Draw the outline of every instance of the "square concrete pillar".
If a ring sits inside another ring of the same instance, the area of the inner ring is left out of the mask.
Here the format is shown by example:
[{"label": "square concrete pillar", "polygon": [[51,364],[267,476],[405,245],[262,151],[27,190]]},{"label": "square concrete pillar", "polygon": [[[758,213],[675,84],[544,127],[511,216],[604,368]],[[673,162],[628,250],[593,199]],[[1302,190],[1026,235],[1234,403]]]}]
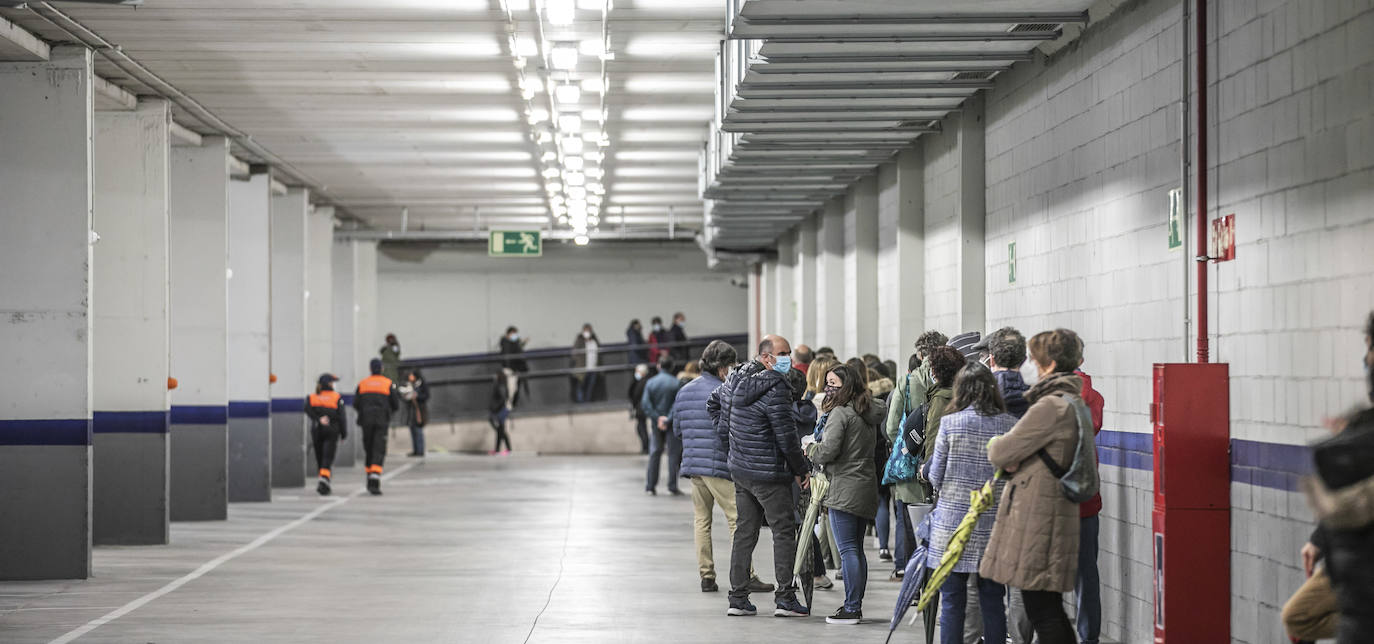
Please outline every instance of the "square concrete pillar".
[{"label": "square concrete pillar", "polygon": [[91,213],[92,59],[86,48],[54,47],[47,62],[0,63],[0,180],[0,299],[6,310],[0,329],[0,350],[5,354],[6,368],[0,371],[0,389],[8,393],[0,403],[0,469],[6,481],[0,500],[0,580],[87,578],[91,570],[91,390]]},{"label": "square concrete pillar", "polygon": [[169,224],[170,276],[172,315],[171,356],[172,374],[179,386],[171,392],[170,435],[170,513],[172,521],[223,520],[227,518],[228,487],[227,388],[227,347],[226,340],[230,147],[225,137],[204,137],[201,146],[173,146],[172,151]]},{"label": "square concrete pillar", "polygon": [[277,377],[271,387],[272,443],[272,487],[301,487],[305,484],[306,462],[305,417],[303,413],[308,378],[305,371],[305,319],[307,274],[306,251],[306,222],[309,194],[305,188],[290,188],[285,195],[273,195],[271,201],[271,373]]},{"label": "square concrete pillar", "polygon": [[878,223],[877,184],[876,175],[867,175],[851,185],[844,198],[844,347],[841,354],[850,357],[876,352],[878,348],[878,282],[877,269]]},{"label": "square concrete pillar", "polygon": [[[310,208],[307,216],[306,235],[306,271],[307,279],[305,315],[304,360],[307,392],[312,392],[320,374],[336,372],[333,356],[333,258],[334,207],[321,207]],[[318,463],[314,460],[307,422],[306,437],[307,478],[316,474]]]},{"label": "square concrete pillar", "polygon": [[839,352],[842,360],[853,356],[845,356],[845,273],[844,266],[845,248],[843,199],[837,198],[827,202],[819,214],[816,302],[817,330],[814,347],[828,346]]},{"label": "square concrete pillar", "polygon": [[907,356],[914,352],[914,342],[924,329],[924,294],[923,290],[924,260],[924,185],[922,152],[919,145],[900,151],[896,159],[878,168],[879,204],[878,314],[879,354],[897,361],[901,369],[905,368]]},{"label": "square concrete pillar", "polygon": [[791,285],[796,271],[797,254],[792,250],[796,243],[797,231],[790,231],[778,238],[778,258],[775,264],[774,275],[777,288],[773,289],[773,315],[776,331],[795,345],[805,343],[797,334],[797,324],[796,289]]},{"label": "square concrete pillar", "polygon": [[170,171],[170,106],[164,99],[141,100],[133,111],[100,111],[94,117],[93,228],[101,240],[94,248],[93,321],[93,540],[96,545],[159,545],[169,542],[168,380],[169,375],[168,186]]},{"label": "square concrete pillar", "polygon": [[[332,300],[332,373],[341,378],[335,387],[351,401],[352,384],[360,379],[354,358],[357,342],[354,336],[358,309],[355,290],[356,242],[350,241],[332,242],[331,264]],[[347,438],[341,442],[336,453],[335,467],[352,467],[356,461],[358,431],[353,410],[350,406],[345,412],[345,419],[350,429]]]},{"label": "square concrete pillar", "polygon": [[814,350],[820,347],[817,326],[817,294],[818,286],[816,269],[817,265],[817,238],[818,216],[810,216],[801,222],[795,230],[795,263],[793,280],[796,315],[796,327],[794,333],[798,337],[797,342],[809,344]]},{"label": "square concrete pillar", "polygon": [[270,389],[271,321],[271,289],[270,178],[265,174],[257,174],[244,181],[231,181],[229,193],[229,230],[228,309],[226,333],[228,381],[229,501],[271,501],[272,434]]},{"label": "square concrete pillar", "polygon": [[986,165],[985,142],[984,96],[980,92],[966,101],[958,118],[958,134],[960,161],[960,204],[958,216],[959,232],[959,332],[978,330],[983,332],[986,325],[986,186],[985,175]]}]

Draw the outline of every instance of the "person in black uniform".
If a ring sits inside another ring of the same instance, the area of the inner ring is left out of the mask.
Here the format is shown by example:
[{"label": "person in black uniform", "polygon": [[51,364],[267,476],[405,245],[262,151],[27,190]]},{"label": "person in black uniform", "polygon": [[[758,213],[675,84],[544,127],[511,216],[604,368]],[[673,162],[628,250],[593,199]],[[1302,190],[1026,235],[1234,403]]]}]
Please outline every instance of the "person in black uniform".
[{"label": "person in black uniform", "polygon": [[341,404],[341,395],[334,390],[333,383],[339,379],[330,373],[320,375],[315,393],[309,396],[305,412],[312,422],[311,435],[319,476],[317,491],[322,496],[331,494],[332,466],[339,441],[345,439],[347,434],[346,422]]},{"label": "person in black uniform", "polygon": [[358,413],[358,423],[361,428],[364,448],[368,491],[374,495],[381,495],[381,478],[386,451],[390,418],[400,406],[401,399],[394,382],[381,374],[383,366],[381,359],[373,358],[369,365],[371,375],[358,383],[353,404]]}]

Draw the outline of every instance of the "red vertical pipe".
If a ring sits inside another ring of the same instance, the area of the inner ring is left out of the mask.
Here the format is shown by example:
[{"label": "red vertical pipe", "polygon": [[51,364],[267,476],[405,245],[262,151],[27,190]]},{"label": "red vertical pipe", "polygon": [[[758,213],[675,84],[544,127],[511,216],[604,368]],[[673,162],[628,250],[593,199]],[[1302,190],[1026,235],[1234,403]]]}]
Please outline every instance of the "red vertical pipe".
[{"label": "red vertical pipe", "polygon": [[1197,363],[1209,363],[1208,318],[1208,232],[1209,213],[1207,200],[1208,188],[1207,125],[1207,11],[1206,0],[1195,0],[1196,66],[1197,101],[1196,114],[1196,142],[1197,155],[1196,166],[1196,218],[1197,258],[1196,262],[1197,306],[1196,324],[1197,332]]}]

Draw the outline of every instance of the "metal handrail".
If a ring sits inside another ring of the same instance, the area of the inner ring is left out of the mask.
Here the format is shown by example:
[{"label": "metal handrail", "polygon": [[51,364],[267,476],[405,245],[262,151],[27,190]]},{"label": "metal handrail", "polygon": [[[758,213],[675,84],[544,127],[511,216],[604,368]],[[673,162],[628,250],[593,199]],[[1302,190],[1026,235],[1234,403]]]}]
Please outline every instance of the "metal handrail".
[{"label": "metal handrail", "polygon": [[[546,358],[571,357],[580,354],[586,354],[585,350],[569,348],[548,348],[527,351],[517,354],[503,354],[496,352],[429,357],[402,360],[399,365],[401,369],[412,368],[425,368],[489,363],[516,359],[529,360]],[[747,343],[747,334],[722,334],[698,337],[682,342],[661,343],[656,346],[661,350],[707,344],[715,340],[721,340],[732,344]],[[625,353],[635,350],[647,351],[649,347],[648,343],[632,347],[629,343],[601,344],[598,349],[598,355]],[[527,372],[523,377],[534,377]]]}]

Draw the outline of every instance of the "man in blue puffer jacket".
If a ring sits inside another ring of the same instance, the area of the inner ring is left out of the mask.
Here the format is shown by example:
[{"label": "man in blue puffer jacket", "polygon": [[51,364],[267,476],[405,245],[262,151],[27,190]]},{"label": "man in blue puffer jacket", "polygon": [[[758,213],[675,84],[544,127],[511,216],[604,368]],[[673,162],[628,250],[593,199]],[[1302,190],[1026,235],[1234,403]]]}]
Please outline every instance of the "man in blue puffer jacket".
[{"label": "man in blue puffer jacket", "polygon": [[[714,425],[707,408],[708,399],[737,360],[737,353],[730,344],[717,340],[710,343],[703,352],[700,361],[702,376],[679,389],[673,408],[673,431],[683,444],[681,475],[691,480],[695,520],[695,541],[702,592],[718,592],[711,535],[714,505],[719,505],[727,520],[731,535],[736,531],[736,495],[727,464],[727,455],[717,438]],[[753,592],[770,592],[773,587],[754,578],[749,582]]]},{"label": "man in blue puffer jacket", "polygon": [[749,570],[760,527],[765,520],[772,531],[777,582],[774,617],[803,617],[809,615],[809,609],[798,602],[791,568],[795,555],[798,522],[794,511],[792,489],[794,481],[804,485],[809,466],[802,451],[792,411],[792,392],[783,375],[791,368],[791,347],[785,338],[768,334],[760,343],[758,357],[734,372],[712,393],[707,406],[736,489],[737,524],[733,542],[730,572],[731,589],[728,616],[754,616],[758,611],[749,601]]}]

